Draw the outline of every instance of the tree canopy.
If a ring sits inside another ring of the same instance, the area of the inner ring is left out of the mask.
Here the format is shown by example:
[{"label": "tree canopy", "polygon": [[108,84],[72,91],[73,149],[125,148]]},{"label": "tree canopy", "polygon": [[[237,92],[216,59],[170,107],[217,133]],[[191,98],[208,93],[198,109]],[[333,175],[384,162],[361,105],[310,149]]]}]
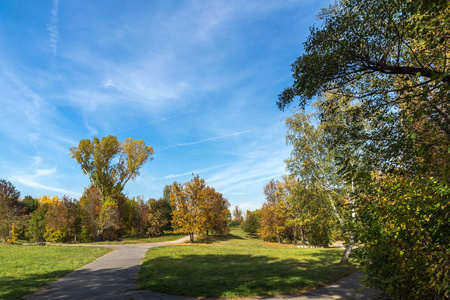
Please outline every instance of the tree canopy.
[{"label": "tree canopy", "polygon": [[173,213],[173,225],[177,232],[189,234],[192,243],[194,240],[194,234],[205,232],[207,235],[209,231],[214,231],[222,234],[228,230],[227,217],[230,213],[228,208],[230,204],[221,193],[216,192],[215,189],[206,185],[205,180],[196,175],[193,179],[182,184],[175,181],[171,187],[171,194],[170,196],[171,204],[174,208]]},{"label": "tree canopy", "polygon": [[121,142],[117,141],[117,137],[110,135],[101,139],[94,137],[92,141],[88,139],[81,140],[78,146],[70,149],[71,155],[80,165],[84,173],[88,175],[92,184],[98,188],[103,199],[107,196],[118,196],[123,190],[125,185],[128,181],[133,180],[139,175],[139,170],[148,160],[152,160],[154,152],[152,146],[146,146],[143,140],[135,140],[128,138]]}]

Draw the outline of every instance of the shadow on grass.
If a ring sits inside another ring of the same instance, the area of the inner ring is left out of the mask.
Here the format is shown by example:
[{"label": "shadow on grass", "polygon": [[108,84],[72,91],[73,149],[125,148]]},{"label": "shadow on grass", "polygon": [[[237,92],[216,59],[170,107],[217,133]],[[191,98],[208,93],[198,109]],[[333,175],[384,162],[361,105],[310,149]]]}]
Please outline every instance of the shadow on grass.
[{"label": "shadow on grass", "polygon": [[194,243],[203,244],[212,244],[217,242],[221,242],[233,240],[244,240],[246,239],[242,237],[231,233],[226,233],[228,234],[220,235],[210,235],[206,236],[204,235],[200,236],[195,239]]},{"label": "shadow on grass", "polygon": [[[36,275],[37,274],[31,274],[19,280],[12,277],[0,278],[0,284],[5,285],[0,288],[3,292],[0,296],[0,299],[20,299],[21,296],[26,296],[21,299],[39,300],[50,299],[115,299],[128,299],[121,296],[124,292],[132,290],[136,288],[135,276],[139,269],[139,265],[123,268],[124,267],[102,269],[98,270],[88,269],[80,269],[73,271],[59,271]],[[57,281],[54,281],[61,277],[65,277]],[[37,293],[32,293],[38,289]]]},{"label": "shadow on grass", "polygon": [[279,259],[267,256],[258,256],[237,254],[219,255],[212,254],[184,255],[177,257],[158,257],[154,259],[144,261],[139,274],[140,287],[143,288],[175,295],[216,298],[248,297],[298,293],[304,290],[315,288],[337,281],[342,277],[353,273],[354,269],[350,265],[333,263],[340,258],[340,253],[327,252],[316,255],[312,258],[303,260],[289,259]]},{"label": "shadow on grass", "polygon": [[19,299],[23,296],[27,294],[31,293],[35,291],[39,288],[47,284],[67,275],[74,270],[67,270],[62,270],[45,273],[34,274],[30,274],[24,277],[22,276],[20,279],[16,277],[6,276],[2,276],[0,279],[0,299]]}]

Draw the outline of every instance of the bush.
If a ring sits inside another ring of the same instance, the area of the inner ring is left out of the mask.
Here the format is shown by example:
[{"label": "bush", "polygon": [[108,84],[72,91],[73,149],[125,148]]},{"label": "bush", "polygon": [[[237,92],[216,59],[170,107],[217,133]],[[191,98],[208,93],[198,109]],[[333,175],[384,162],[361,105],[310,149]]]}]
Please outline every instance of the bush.
[{"label": "bush", "polygon": [[440,182],[432,178],[406,178],[398,176],[388,176],[374,181],[368,191],[360,198],[358,203],[359,239],[365,246],[355,250],[367,284],[383,290],[391,297],[401,299],[442,299],[450,296],[450,205],[448,200],[450,196],[450,188],[446,183]]}]

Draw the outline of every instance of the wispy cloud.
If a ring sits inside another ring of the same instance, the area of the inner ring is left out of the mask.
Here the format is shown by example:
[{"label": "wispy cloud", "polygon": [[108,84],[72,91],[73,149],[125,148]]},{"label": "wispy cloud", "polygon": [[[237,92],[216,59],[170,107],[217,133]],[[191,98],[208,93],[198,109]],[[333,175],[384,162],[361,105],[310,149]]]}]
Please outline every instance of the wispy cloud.
[{"label": "wispy cloud", "polygon": [[[26,175],[13,175],[11,178],[12,181],[22,184],[28,187],[34,188],[40,190],[56,192],[79,197],[80,193],[75,192],[67,190],[62,188],[51,186],[45,185],[38,182],[39,179],[45,178],[49,178],[54,177],[57,172],[57,166],[47,169],[36,169],[34,174]],[[35,160],[37,160],[37,164],[40,164],[40,158],[35,157]]]},{"label": "wispy cloud", "polygon": [[164,148],[159,150],[160,151],[162,151],[178,147],[185,146],[194,145],[202,143],[209,141],[226,138],[229,137],[236,136],[252,132],[252,130],[246,130],[248,131],[239,132],[225,135],[221,136],[214,137],[198,141],[186,143],[182,143]]},{"label": "wispy cloud", "polygon": [[56,56],[57,52],[57,45],[59,36],[58,19],[58,10],[59,0],[53,0],[51,12],[50,22],[47,25],[47,29],[49,34],[49,38],[50,46],[52,50],[53,54],[53,56]]},{"label": "wispy cloud", "polygon": [[230,164],[222,164],[220,165],[219,165],[211,167],[198,170],[195,170],[179,174],[173,174],[165,176],[162,178],[160,178],[164,180],[166,179],[170,179],[177,178],[193,174],[199,174],[214,170],[221,168]]},{"label": "wispy cloud", "polygon": [[175,115],[149,122],[142,124],[129,128],[115,132],[115,134],[117,134],[129,131],[143,127],[153,124],[161,122],[178,117],[184,115],[192,113],[193,112],[185,112],[183,113],[177,114]]},{"label": "wispy cloud", "polygon": [[24,185],[29,187],[34,188],[41,190],[56,192],[74,196],[79,197],[81,193],[78,193],[55,187],[53,187],[41,184],[29,178],[25,178],[18,177],[14,178],[14,181],[18,182]]}]

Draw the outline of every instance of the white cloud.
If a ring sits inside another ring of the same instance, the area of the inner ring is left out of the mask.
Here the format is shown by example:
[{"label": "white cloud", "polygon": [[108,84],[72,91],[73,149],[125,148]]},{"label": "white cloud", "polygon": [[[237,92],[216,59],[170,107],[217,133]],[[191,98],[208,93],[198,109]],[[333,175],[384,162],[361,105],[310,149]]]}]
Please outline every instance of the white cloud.
[{"label": "white cloud", "polygon": [[57,56],[57,45],[59,36],[58,21],[58,4],[59,4],[58,0],[53,0],[51,12],[51,16],[50,21],[47,25],[47,28],[49,35],[50,48],[52,49],[53,56]]},{"label": "white cloud", "polygon": [[61,188],[44,185],[32,180],[32,179],[24,177],[14,177],[13,180],[18,182],[24,185],[29,187],[34,188],[41,190],[56,192],[60,193],[75,196],[80,198],[81,194],[63,189]]}]

